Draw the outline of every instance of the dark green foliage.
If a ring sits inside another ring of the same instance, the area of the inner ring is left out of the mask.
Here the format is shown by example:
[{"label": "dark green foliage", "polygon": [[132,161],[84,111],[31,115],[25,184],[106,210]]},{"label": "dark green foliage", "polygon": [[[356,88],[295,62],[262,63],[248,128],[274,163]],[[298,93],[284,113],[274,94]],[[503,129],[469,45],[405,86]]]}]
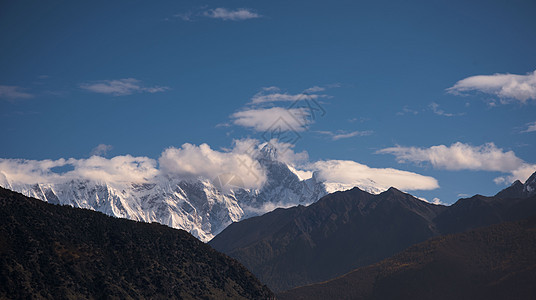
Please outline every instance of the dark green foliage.
[{"label": "dark green foliage", "polygon": [[536,299],[536,216],[527,220],[509,223],[504,223],[462,233],[437,237],[411,247],[397,255],[370,266],[359,268],[341,277],[325,282],[297,288],[278,294],[279,300],[292,299],[436,299]]},{"label": "dark green foliage", "polygon": [[53,205],[0,188],[0,298],[83,299],[227,299],[271,299],[274,295],[238,262],[214,250],[186,232],[154,223],[150,224],[114,218],[93,211]]}]

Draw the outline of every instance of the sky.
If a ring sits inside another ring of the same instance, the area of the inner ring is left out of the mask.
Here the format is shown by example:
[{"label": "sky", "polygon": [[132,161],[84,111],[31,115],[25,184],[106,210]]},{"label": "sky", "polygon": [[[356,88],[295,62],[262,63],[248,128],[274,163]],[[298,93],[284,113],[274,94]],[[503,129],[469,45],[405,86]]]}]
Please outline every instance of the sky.
[{"label": "sky", "polygon": [[[394,185],[426,200],[450,204],[460,198],[476,194],[493,195],[516,179],[525,180],[536,168],[536,1],[109,1],[20,1],[0,2],[0,124],[1,131],[0,168],[28,176],[59,171],[67,165],[115,170],[126,164],[135,169],[179,169],[181,174],[210,176],[229,168],[233,173],[238,166],[230,163],[246,141],[267,142],[276,138],[288,151],[285,160],[304,172],[319,171],[326,180],[352,182],[363,178]],[[127,170],[114,176],[133,173]]]}]

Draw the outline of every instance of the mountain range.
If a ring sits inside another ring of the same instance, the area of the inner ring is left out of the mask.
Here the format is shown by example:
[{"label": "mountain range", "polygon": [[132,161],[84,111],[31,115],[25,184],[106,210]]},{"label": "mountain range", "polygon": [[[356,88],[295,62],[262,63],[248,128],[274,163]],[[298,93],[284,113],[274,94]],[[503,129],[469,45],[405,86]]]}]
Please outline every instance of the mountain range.
[{"label": "mountain range", "polygon": [[[438,299],[497,299],[508,298],[531,299],[536,293],[531,284],[536,277],[536,230],[536,172],[524,184],[518,181],[491,197],[477,195],[459,200],[451,206],[430,204],[394,188],[375,194],[355,188],[326,195],[311,205],[276,209],[272,212],[233,223],[206,244],[186,232],[158,224],[114,218],[88,209],[75,208],[52,201],[56,206],[0,187],[0,298],[22,298],[39,295],[39,297],[88,298],[110,297],[114,298],[257,299],[274,299],[274,290],[280,299],[397,299],[433,298]],[[291,169],[268,156],[263,163],[271,167],[272,174],[284,174]],[[267,185],[283,196],[289,190],[269,181]],[[292,181],[299,186],[305,182],[296,175],[284,180],[292,186]],[[81,186],[79,196],[100,195]],[[176,186],[186,189],[193,182],[179,181]],[[257,204],[265,198],[259,196],[251,198],[249,203]],[[157,187],[141,187],[137,189],[153,190]],[[196,199],[195,193],[189,193],[188,197]],[[46,196],[54,200],[56,193]]]},{"label": "mountain range", "polygon": [[156,223],[152,224],[110,217],[95,211],[51,204],[0,188],[0,299],[7,299],[274,299],[274,294],[238,262],[214,250],[185,231],[175,229]]},{"label": "mountain range", "polygon": [[243,264],[274,291],[278,292],[305,285],[331,279],[349,272],[358,267],[370,265],[395,254],[412,245],[442,234],[455,233],[502,222],[522,219],[536,213],[536,172],[524,184],[516,182],[506,189],[491,197],[476,195],[470,198],[461,199],[451,206],[436,205],[428,203],[393,188],[376,195],[355,188],[348,191],[336,192],[328,195],[308,206],[299,206],[286,209],[277,209],[265,215],[251,218],[232,224],[208,243],[214,248],[235,258]]},{"label": "mountain range", "polygon": [[[249,217],[259,215],[278,207],[286,207],[311,204],[336,187],[327,186],[314,175],[310,178],[304,179],[289,165],[277,159],[277,150],[268,143],[260,150],[256,159],[259,164],[266,172],[267,179],[262,188],[258,189],[241,188],[237,178],[230,174],[223,174],[214,178],[181,178],[168,175],[162,175],[147,182],[117,182],[95,181],[84,179],[73,179],[62,182],[44,182],[33,184],[22,183],[15,178],[11,178],[0,170],[0,186],[49,203],[66,205],[94,210],[112,216],[147,222],[157,222],[175,228],[186,230],[204,242],[208,241],[230,224]],[[379,192],[372,182],[360,186],[369,191]],[[233,189],[224,188],[235,185]]]}]

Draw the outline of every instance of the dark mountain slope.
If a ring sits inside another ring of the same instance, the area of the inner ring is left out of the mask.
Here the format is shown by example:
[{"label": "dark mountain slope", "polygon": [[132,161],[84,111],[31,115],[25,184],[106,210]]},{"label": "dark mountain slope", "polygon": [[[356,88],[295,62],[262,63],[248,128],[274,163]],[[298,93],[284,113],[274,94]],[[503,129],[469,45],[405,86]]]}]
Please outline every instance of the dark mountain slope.
[{"label": "dark mountain slope", "polygon": [[351,190],[328,195],[308,207],[298,207],[287,209],[280,209],[268,214],[231,225],[210,242],[213,247],[239,260],[263,282],[275,291],[280,291],[298,286],[331,279],[358,267],[372,264],[397,253],[412,245],[441,234],[455,233],[502,222],[519,220],[536,213],[536,196],[533,188],[536,176],[532,175],[521,187],[518,182],[493,197],[476,196],[460,200],[450,207],[429,204],[392,188],[378,195],[373,195],[355,188]]},{"label": "dark mountain slope", "polygon": [[265,215],[233,224],[209,243],[216,249],[222,251],[239,260],[271,288],[278,291],[305,284],[329,279],[347,272],[356,267],[373,263],[437,234],[432,221],[445,207],[426,203],[393,188],[379,195],[373,195],[355,188],[349,191],[330,194],[308,207],[296,207],[288,209],[279,209]]},{"label": "dark mountain slope", "polygon": [[226,299],[270,299],[274,295],[238,262],[219,253],[184,231],[172,229],[162,225],[142,223],[110,217],[93,211],[53,205],[0,188],[0,298],[87,299],[105,298],[116,299]]},{"label": "dark mountain slope", "polygon": [[279,300],[294,299],[442,299],[536,299],[536,217],[532,217],[527,220],[500,224],[463,233],[438,237],[413,246],[391,258],[370,266],[359,268],[341,277],[326,282],[289,290],[278,295]]},{"label": "dark mountain slope", "polygon": [[[529,217],[536,212],[536,195],[530,196],[527,193],[521,194],[527,197],[522,197],[518,194],[509,194],[508,189],[512,188],[516,188],[517,182],[510,187],[502,191],[495,196],[491,197],[476,195],[470,198],[460,199],[446,210],[434,220],[439,231],[443,234],[454,233],[507,221],[513,221]],[[518,197],[516,198],[506,198],[511,195]]]}]

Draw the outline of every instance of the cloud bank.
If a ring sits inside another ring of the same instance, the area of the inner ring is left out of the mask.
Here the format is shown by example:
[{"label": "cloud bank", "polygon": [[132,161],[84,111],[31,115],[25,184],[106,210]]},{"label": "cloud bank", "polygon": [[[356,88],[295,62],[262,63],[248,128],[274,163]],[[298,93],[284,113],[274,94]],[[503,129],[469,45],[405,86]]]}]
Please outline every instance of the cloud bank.
[{"label": "cloud bank", "polygon": [[210,179],[219,178],[225,174],[232,174],[240,179],[245,188],[261,188],[266,180],[266,174],[254,158],[258,153],[255,148],[247,154],[245,151],[243,142],[237,141],[233,149],[225,152],[213,150],[208,144],[202,144],[198,146],[187,143],[178,148],[169,148],[164,151],[159,159],[160,169],[162,173],[170,175],[175,175],[181,178],[196,178],[201,177]]},{"label": "cloud bank", "polygon": [[524,75],[504,74],[484,75],[472,76],[461,80],[455,83],[455,85],[447,89],[447,91],[455,94],[465,92],[476,91],[496,96],[506,101],[509,100],[515,100],[525,104],[529,100],[536,100],[536,71]]},{"label": "cloud bank", "polygon": [[312,168],[318,172],[318,178],[329,183],[337,183],[349,186],[370,186],[372,185],[384,190],[390,187],[395,187],[402,190],[431,190],[439,187],[437,180],[431,177],[405,171],[389,168],[373,168],[353,161],[345,160],[329,160],[325,161],[319,161],[312,164]]},{"label": "cloud bank", "polygon": [[[99,182],[117,183],[146,182],[158,175],[158,171],[155,160],[145,157],[135,157],[128,155],[123,156],[118,156],[108,159],[96,155],[86,159],[77,159],[39,160],[5,159],[0,159],[0,172],[12,181],[25,184],[48,183],[60,183],[72,180],[89,180]],[[71,166],[74,170],[63,173],[56,173],[53,168]]]},{"label": "cloud bank", "polygon": [[[155,182],[169,176],[180,179],[206,179],[211,181],[233,178],[244,188],[253,189],[260,189],[266,181],[266,172],[258,161],[260,149],[269,143],[251,139],[235,140],[230,149],[214,150],[208,144],[195,145],[187,143],[179,147],[172,147],[165,149],[157,160],[145,157],[137,157],[125,155],[108,158],[96,156],[84,159],[33,160],[13,159],[0,159],[0,178],[7,178],[12,182],[23,184],[49,183],[54,184],[67,182],[71,180],[88,180],[110,184],[122,184]],[[372,187],[378,190],[384,190],[391,186],[404,190],[428,190],[438,188],[438,183],[434,178],[410,172],[388,168],[374,168],[350,160],[332,160],[309,162],[307,152],[296,153],[290,145],[274,140],[268,142],[274,147],[288,149],[282,153],[276,152],[275,159],[288,164],[303,179],[310,178],[315,171],[317,178],[340,188],[350,188],[354,186]],[[69,171],[61,172],[57,169],[67,167]]]},{"label": "cloud bank", "polygon": [[391,154],[395,156],[399,163],[410,162],[419,164],[424,163],[429,163],[435,168],[449,170],[464,170],[487,171],[494,171],[506,173],[511,173],[511,175],[506,177],[500,177],[494,181],[498,183],[505,182],[511,182],[518,179],[522,181],[526,180],[536,169],[536,165],[527,163],[515,155],[514,151],[504,151],[493,143],[488,143],[478,146],[474,146],[458,142],[449,146],[441,145],[434,146],[427,148],[407,147],[397,146],[380,150],[376,153]]}]

